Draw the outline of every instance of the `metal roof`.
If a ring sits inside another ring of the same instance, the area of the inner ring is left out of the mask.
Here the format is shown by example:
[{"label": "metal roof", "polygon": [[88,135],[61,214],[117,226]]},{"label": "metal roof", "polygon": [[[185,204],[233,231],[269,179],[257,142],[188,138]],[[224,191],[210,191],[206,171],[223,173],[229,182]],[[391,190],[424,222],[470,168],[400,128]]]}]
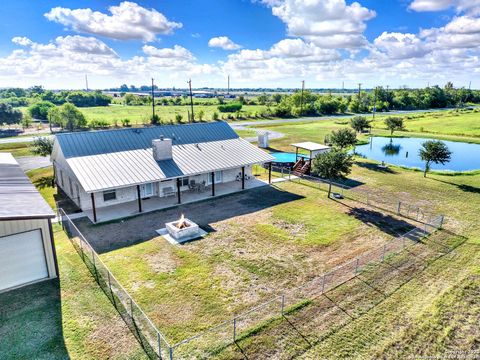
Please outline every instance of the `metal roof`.
[{"label": "metal roof", "polygon": [[55,217],[53,211],[36,189],[22,170],[18,163],[10,153],[0,153],[0,219],[45,218],[51,218]]},{"label": "metal roof", "polygon": [[222,140],[235,139],[239,137],[227,122],[218,121],[220,122],[198,123],[179,125],[168,125],[139,128],[132,128],[116,130],[89,131],[57,134],[56,139],[61,147],[65,158],[103,154],[107,153],[120,152],[144,149],[150,149],[152,146],[152,140],[163,137],[172,139],[174,145],[183,145],[188,144]]},{"label": "metal roof", "polygon": [[[221,122],[214,123],[181,125],[160,127],[141,129],[146,131],[139,136],[131,131],[117,130],[95,132],[90,134],[103,134],[98,137],[94,135],[89,138],[82,133],[63,134],[63,139],[69,138],[65,141],[60,139],[59,143],[63,152],[67,152],[66,160],[80,183],[86,192],[93,192],[159,181],[167,179],[193,175],[272,161],[274,157],[239,137],[227,123]],[[152,141],[169,132],[173,132],[177,135],[172,148],[172,159],[156,162],[153,156]],[[106,143],[104,139],[112,139],[112,143]],[[100,152],[102,148],[110,151]],[[96,145],[96,141],[104,142]],[[74,144],[78,144],[79,148],[75,148]],[[73,156],[72,154],[86,154]]]},{"label": "metal roof", "polygon": [[316,151],[321,150],[330,149],[330,147],[326,145],[321,144],[312,142],[303,142],[301,143],[291,144],[291,146],[299,148],[310,151]]}]

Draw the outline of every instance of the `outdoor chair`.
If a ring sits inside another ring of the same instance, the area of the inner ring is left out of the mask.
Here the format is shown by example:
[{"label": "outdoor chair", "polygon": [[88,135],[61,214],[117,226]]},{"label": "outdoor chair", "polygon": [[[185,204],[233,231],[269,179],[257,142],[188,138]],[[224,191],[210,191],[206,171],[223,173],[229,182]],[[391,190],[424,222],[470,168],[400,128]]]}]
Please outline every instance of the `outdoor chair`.
[{"label": "outdoor chair", "polygon": [[188,185],[188,189],[191,191],[195,191],[197,188],[197,186],[195,180],[191,180]]}]

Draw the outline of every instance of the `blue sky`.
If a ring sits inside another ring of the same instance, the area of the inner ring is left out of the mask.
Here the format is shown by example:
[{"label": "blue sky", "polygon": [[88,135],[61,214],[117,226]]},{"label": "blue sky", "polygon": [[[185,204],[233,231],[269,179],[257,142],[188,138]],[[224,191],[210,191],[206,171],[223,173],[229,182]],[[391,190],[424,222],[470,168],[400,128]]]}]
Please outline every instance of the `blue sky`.
[{"label": "blue sky", "polygon": [[85,73],[89,75],[91,86],[99,88],[118,86],[123,83],[140,85],[148,83],[150,77],[158,78],[159,86],[183,86],[190,76],[196,86],[224,86],[227,74],[231,76],[233,87],[296,87],[303,78],[310,87],[339,87],[344,80],[348,88],[359,81],[368,86],[382,85],[415,87],[452,81],[458,86],[466,86],[473,79],[473,86],[480,87],[478,64],[480,41],[479,0],[361,0],[357,2],[342,0],[313,0],[309,2],[298,0],[225,0],[209,1],[156,0],[127,2],[98,0],[69,1],[49,0],[36,1],[18,0],[2,3],[0,27],[0,87],[42,85],[48,88],[82,88]]}]

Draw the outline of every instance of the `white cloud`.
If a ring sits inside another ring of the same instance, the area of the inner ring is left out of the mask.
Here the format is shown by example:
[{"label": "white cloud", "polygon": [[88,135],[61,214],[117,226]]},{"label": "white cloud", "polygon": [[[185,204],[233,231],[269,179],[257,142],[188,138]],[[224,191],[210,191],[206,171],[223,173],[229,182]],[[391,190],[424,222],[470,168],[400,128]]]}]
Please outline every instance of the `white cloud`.
[{"label": "white cloud", "polygon": [[90,79],[95,77],[109,79],[104,83],[105,87],[125,82],[138,83],[142,77],[148,78],[152,76],[160,78],[166,84],[177,79],[182,83],[190,77],[204,77],[202,84],[212,85],[210,79],[215,79],[215,75],[220,73],[218,66],[198,63],[190,51],[181,46],[176,45],[171,48],[158,48],[147,45],[142,46],[145,56],[136,56],[126,59],[121,59],[114,50],[101,41],[95,38],[76,35],[72,36],[59,37],[48,43],[41,44],[24,37],[15,37],[11,41],[23,48],[12,51],[10,55],[0,58],[0,82],[20,86],[28,86],[37,81],[66,88],[83,87],[84,74],[88,74]]},{"label": "white cloud", "polygon": [[284,0],[280,2],[274,1],[269,3],[273,4],[272,11],[273,15],[277,16],[286,24],[289,35],[302,38],[320,47],[327,48],[338,48],[353,49],[365,46],[368,43],[363,33],[366,28],[366,22],[376,16],[375,11],[366,8],[355,2],[350,5],[346,4],[345,0]]},{"label": "white cloud", "polygon": [[392,33],[384,32],[379,37],[374,40],[374,45],[379,49],[386,52],[387,55],[392,59],[404,59],[421,57],[429,53],[429,46],[414,34]]},{"label": "white cloud", "polygon": [[213,47],[220,48],[224,50],[237,50],[241,48],[242,46],[235,43],[230,39],[226,36],[218,36],[220,37],[215,37],[210,39],[208,43],[208,47]]},{"label": "white cloud", "polygon": [[175,29],[183,27],[181,23],[169,21],[163,14],[154,9],[146,9],[133,2],[125,1],[116,6],[109,7],[110,15],[98,11],[94,11],[89,8],[79,9],[73,9],[58,7],[52,9],[44,15],[48,20],[60,23],[78,32],[97,35],[120,40],[124,40],[139,39],[145,41],[154,41],[157,35],[171,34]]},{"label": "white cloud", "polygon": [[142,49],[145,54],[149,56],[157,58],[172,59],[176,59],[193,60],[194,58],[191,52],[182,46],[176,45],[172,48],[158,48],[148,45],[144,45]]},{"label": "white cloud", "polygon": [[466,12],[472,14],[480,14],[480,4],[478,0],[413,0],[409,7],[411,9],[418,12],[429,12],[442,11],[447,9],[453,7],[459,12]]}]

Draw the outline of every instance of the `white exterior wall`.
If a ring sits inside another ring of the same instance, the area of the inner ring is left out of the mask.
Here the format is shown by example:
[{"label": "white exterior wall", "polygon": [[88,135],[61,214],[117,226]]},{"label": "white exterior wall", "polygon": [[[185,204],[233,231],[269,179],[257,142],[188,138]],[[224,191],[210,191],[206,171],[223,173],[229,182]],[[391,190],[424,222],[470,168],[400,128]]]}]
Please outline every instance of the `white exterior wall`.
[{"label": "white exterior wall", "polygon": [[57,277],[54,258],[53,251],[51,243],[50,231],[47,219],[26,219],[24,220],[14,220],[0,221],[0,237],[6,236],[29,231],[39,229],[41,230],[45,252],[48,271],[50,279]]},{"label": "white exterior wall", "polygon": [[[92,210],[91,194],[87,193],[80,184],[71,170],[61,151],[60,147],[57,145],[54,150],[52,157],[54,164],[57,184],[70,198],[73,202],[83,210]],[[131,201],[137,200],[137,190],[136,186],[115,189],[116,193],[116,200],[104,201],[103,195],[103,191],[94,194],[95,200],[95,207],[100,208]],[[162,197],[164,193],[163,189],[171,187],[175,193],[177,190],[177,184],[176,179],[153,183],[153,196],[158,196]],[[236,181],[237,176],[242,172],[240,167],[235,169],[223,170],[223,177],[222,182],[224,183]],[[200,175],[189,176],[189,181],[194,179],[197,184],[205,181],[206,185],[210,185],[209,173],[199,174]],[[252,177],[252,166],[249,165],[245,167],[245,174]],[[189,186],[182,186],[181,191],[187,191]],[[70,180],[72,183],[72,189],[70,189]],[[63,186],[61,176],[63,173]]]},{"label": "white exterior wall", "polygon": [[331,150],[329,149],[324,149],[320,150],[312,151],[312,158],[314,158],[319,154],[325,153]]}]

